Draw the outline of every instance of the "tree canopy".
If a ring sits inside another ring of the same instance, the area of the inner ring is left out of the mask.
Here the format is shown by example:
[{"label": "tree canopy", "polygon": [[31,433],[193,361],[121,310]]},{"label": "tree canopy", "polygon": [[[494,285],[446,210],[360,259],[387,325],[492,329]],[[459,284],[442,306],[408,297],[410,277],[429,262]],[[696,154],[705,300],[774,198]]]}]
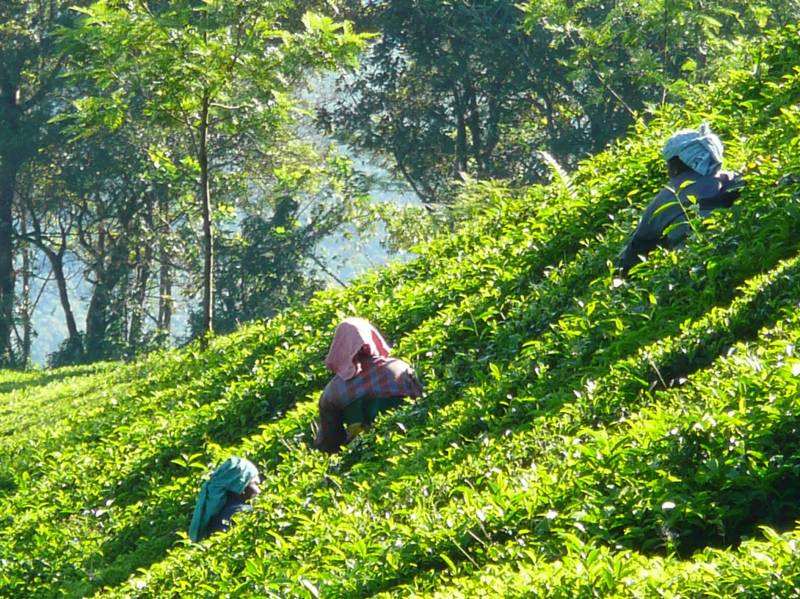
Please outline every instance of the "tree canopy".
[{"label": "tree canopy", "polygon": [[474,179],[505,178],[521,183],[536,181],[550,170],[542,151],[568,166],[605,147],[655,106],[680,99],[688,83],[709,81],[730,56],[738,38],[758,36],[765,28],[790,22],[800,14],[800,4],[793,0],[769,0],[758,2],[669,0],[604,2],[599,0],[530,2],[523,4],[509,0],[470,0],[462,2],[423,0],[388,0],[384,2],[348,4],[358,25],[380,33],[356,73],[340,76],[341,100],[333,107],[320,107],[319,121],[348,142],[384,158],[394,171],[406,180],[424,203],[450,203],[458,192],[458,181],[466,175]]}]

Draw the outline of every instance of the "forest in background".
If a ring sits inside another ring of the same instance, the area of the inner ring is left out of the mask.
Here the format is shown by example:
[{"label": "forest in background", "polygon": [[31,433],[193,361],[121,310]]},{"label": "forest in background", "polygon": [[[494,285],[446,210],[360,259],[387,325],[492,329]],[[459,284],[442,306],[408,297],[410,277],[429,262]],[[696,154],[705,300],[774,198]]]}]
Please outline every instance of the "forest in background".
[{"label": "forest in background", "polygon": [[[625,2],[388,1],[242,0],[38,1],[8,0],[0,12],[0,365],[24,369],[30,362],[36,277],[56,290],[68,336],[50,360],[54,365],[126,358],[170,343],[176,295],[183,292],[192,303],[189,327],[193,338],[234,330],[240,322],[267,317],[306,299],[323,285],[319,242],[328,236],[384,219],[396,247],[407,247],[470,218],[485,199],[482,183],[499,179],[512,188],[563,174],[663,104],[682,100],[692,84],[709,81],[736,61],[741,43],[799,18],[800,3],[792,0],[699,2],[676,0]],[[376,206],[369,201],[377,183],[332,143],[320,144],[313,129],[375,159],[421,199],[419,207]],[[304,91],[308,81],[321,72],[337,78],[335,101],[315,106]],[[90,295],[80,322],[65,270],[68,263]]]},{"label": "forest in background", "polygon": [[[180,349],[160,350],[129,362],[108,362],[29,372],[0,370],[0,596],[9,597],[321,597],[614,597],[790,598],[800,596],[800,276],[800,37],[797,24],[740,44],[717,81],[692,87],[684,102],[662,106],[608,148],[542,186],[480,181],[471,188],[472,217],[417,248],[418,259],[365,273],[346,288],[328,289],[276,316]],[[384,414],[337,456],[313,449],[319,397],[331,377],[323,362],[338,323],[355,313],[373,322],[425,385],[425,396]],[[661,149],[676,128],[694,126],[701,115],[725,141],[725,167],[746,174],[746,186],[732,208],[691,220],[693,232],[682,248],[654,250],[622,280],[611,264],[665,178]],[[247,457],[261,472],[261,493],[230,530],[195,544],[186,536],[199,488],[229,456]]]}]

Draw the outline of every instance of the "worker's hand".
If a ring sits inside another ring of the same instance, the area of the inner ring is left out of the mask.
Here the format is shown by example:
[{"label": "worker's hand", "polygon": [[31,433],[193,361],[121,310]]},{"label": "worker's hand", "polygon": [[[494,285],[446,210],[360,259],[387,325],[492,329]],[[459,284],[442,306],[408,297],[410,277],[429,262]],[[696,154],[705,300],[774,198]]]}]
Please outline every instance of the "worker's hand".
[{"label": "worker's hand", "polygon": [[735,191],[739,191],[746,186],[746,181],[741,173],[735,173],[733,180],[729,184],[725,186],[726,191],[731,192]]}]

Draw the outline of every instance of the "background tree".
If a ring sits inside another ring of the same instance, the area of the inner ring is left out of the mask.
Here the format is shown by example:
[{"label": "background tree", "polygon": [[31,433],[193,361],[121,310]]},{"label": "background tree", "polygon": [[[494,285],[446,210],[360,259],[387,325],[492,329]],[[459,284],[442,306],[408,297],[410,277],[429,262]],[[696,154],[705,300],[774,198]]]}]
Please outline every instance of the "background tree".
[{"label": "background tree", "polygon": [[66,259],[72,244],[77,218],[64,172],[66,152],[61,149],[50,148],[46,160],[43,156],[26,167],[20,177],[20,185],[17,193],[20,205],[19,238],[25,245],[34,247],[45,256],[50,266],[50,276],[55,281],[67,331],[67,338],[64,343],[64,350],[76,361],[83,356],[83,343],[71,303],[67,281]]},{"label": "background tree", "polygon": [[629,1],[608,3],[597,0],[570,2],[556,0],[543,3],[529,2],[526,7],[526,29],[533,35],[545,35],[550,39],[549,49],[561,55],[570,85],[568,93],[580,107],[587,127],[589,144],[580,150],[594,152],[625,132],[637,114],[643,114],[649,107],[680,99],[689,82],[710,81],[731,58],[738,36],[758,36],[764,28],[795,20],[800,16],[800,3],[795,0],[767,0],[756,2],[737,0],[667,0]]},{"label": "background tree", "polygon": [[339,102],[319,109],[319,121],[349,143],[383,158],[426,204],[451,202],[459,191],[458,179],[504,178],[519,183],[530,183],[550,171],[554,160],[567,167],[605,146],[623,133],[651,105],[678,99],[687,82],[712,79],[717,63],[728,58],[737,37],[758,35],[762,28],[797,18],[800,10],[797,0],[727,0],[567,1],[563,0],[533,1],[523,5],[511,0],[389,0],[375,3],[349,2],[348,6],[358,26],[380,33],[356,74],[339,77]]},{"label": "background tree", "polygon": [[533,114],[544,115],[558,109],[560,83],[558,56],[547,51],[547,40],[531,37],[522,29],[523,15],[512,1],[445,2],[430,0],[417,0],[349,5],[360,26],[380,33],[380,39],[372,45],[356,77],[342,76],[338,103],[319,109],[320,122],[355,146],[390,159],[390,166],[427,204],[451,200],[454,184],[462,173],[479,178],[515,175],[529,160],[527,147],[518,143],[507,133]]},{"label": "background tree", "polygon": [[13,218],[19,174],[26,164],[35,159],[40,149],[54,143],[58,138],[60,129],[48,122],[59,110],[59,98],[64,57],[53,34],[57,26],[69,24],[70,15],[65,7],[84,3],[55,0],[44,2],[32,2],[25,0],[4,0],[0,5],[0,366],[14,365],[15,360],[11,334],[13,322],[15,287],[15,252]]},{"label": "background tree", "polygon": [[[215,312],[215,330],[230,332],[241,322],[274,316],[282,307],[306,299],[325,284],[322,275],[335,277],[318,255],[320,242],[331,234],[359,218],[369,201],[368,191],[369,181],[352,167],[351,161],[334,151],[329,151],[321,168],[315,149],[307,146],[299,148],[295,145],[289,165],[276,169],[264,192],[279,199],[273,202],[254,202],[233,232],[221,238],[217,264],[217,288]],[[197,329],[201,323],[196,312],[192,319],[192,328]]]},{"label": "background tree", "polygon": [[[48,258],[52,277],[57,285],[68,335],[54,361],[58,363],[118,358],[135,353],[143,340],[142,319],[146,310],[147,289],[157,250],[162,244],[160,235],[155,232],[158,200],[163,187],[147,176],[152,169],[149,155],[137,143],[149,135],[144,128],[126,124],[115,131],[76,140],[41,152],[37,160],[25,169],[19,196],[24,208],[24,218],[19,222],[28,232],[21,239],[31,244]],[[85,332],[79,331],[67,285],[67,261],[71,262],[73,272],[78,273],[88,293],[88,307]]]},{"label": "background tree", "polygon": [[504,190],[562,171],[617,137],[654,105],[682,99],[689,82],[713,79],[720,64],[736,55],[737,36],[757,36],[773,25],[798,19],[799,0],[655,0],[610,2],[550,0],[519,5],[507,0],[388,0],[381,2],[302,0],[176,0],[76,2],[85,7],[81,23],[65,3],[8,0],[0,10],[0,365],[25,364],[32,336],[36,264],[44,264],[47,284],[56,286],[68,339],[56,360],[73,361],[130,357],[174,335],[175,300],[182,296],[199,305],[192,313],[192,334],[231,329],[240,320],[265,317],[322,284],[321,238],[350,226],[364,205],[365,184],[316,141],[305,113],[303,84],[309,72],[351,64],[365,40],[346,26],[306,11],[335,6],[357,21],[359,28],[380,33],[359,70],[341,75],[335,100],[318,111],[318,121],[348,142],[382,160],[434,210],[407,211],[389,223],[398,243],[412,243],[469,217],[492,197],[490,179],[505,178]]},{"label": "background tree", "polygon": [[[203,2],[187,0],[175,2],[144,2],[121,6],[104,1],[96,2],[86,12],[82,27],[70,38],[80,58],[79,69],[88,69],[104,93],[77,103],[82,124],[91,130],[121,122],[137,110],[155,126],[180,132],[184,145],[171,153],[181,155],[179,161],[191,171],[196,185],[203,241],[202,331],[212,331],[214,232],[212,191],[226,172],[238,168],[250,152],[261,153],[275,132],[291,123],[294,103],[290,93],[310,68],[331,68],[341,63],[354,60],[365,39],[353,33],[349,26],[312,13],[305,13],[299,23],[289,21],[295,14],[296,3],[285,1],[264,3],[250,0],[207,0]],[[141,108],[129,104],[132,98],[142,99]]]}]

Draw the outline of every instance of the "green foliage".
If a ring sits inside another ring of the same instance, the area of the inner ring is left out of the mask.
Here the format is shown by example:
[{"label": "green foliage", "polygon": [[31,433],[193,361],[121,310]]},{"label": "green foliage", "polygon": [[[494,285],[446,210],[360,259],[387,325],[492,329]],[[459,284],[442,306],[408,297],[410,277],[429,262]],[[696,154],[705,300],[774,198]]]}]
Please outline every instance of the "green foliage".
[{"label": "green foliage", "polygon": [[682,0],[563,1],[466,0],[459,2],[432,0],[390,0],[366,3],[355,0],[345,2],[360,27],[380,33],[355,74],[340,77],[341,98],[334,104],[319,109],[319,121],[353,145],[381,156],[426,204],[449,204],[458,193],[458,181],[463,174],[476,179],[503,178],[526,184],[548,175],[548,160],[539,152],[546,151],[569,167],[623,135],[638,118],[667,102],[681,101],[694,83],[710,81],[742,60],[743,39],[761,38],[768,29],[791,23],[800,16],[798,0],[714,0],[701,2]]},{"label": "green foliage", "polygon": [[554,98],[545,99],[547,86],[553,86],[559,56],[547,51],[547,40],[526,35],[521,26],[525,15],[511,0],[443,2],[430,0],[371,3],[345,2],[361,27],[378,32],[379,38],[370,48],[355,76],[342,77],[340,98],[333,106],[320,107],[319,120],[354,145],[387,158],[398,177],[406,180],[424,203],[436,203],[451,201],[460,174],[482,179],[488,177],[518,177],[530,166],[530,139],[517,144],[512,131],[532,113],[539,117],[553,106]]},{"label": "green foliage", "polygon": [[[148,154],[162,179],[183,179],[184,185],[194,187],[196,210],[185,210],[182,217],[192,223],[200,214],[203,243],[199,285],[202,291],[200,334],[213,332],[215,229],[224,215],[234,212],[230,199],[247,197],[251,192],[250,178],[260,171],[272,172],[282,165],[268,163],[277,153],[273,147],[285,141],[297,123],[297,88],[310,72],[354,63],[368,36],[356,34],[349,23],[340,23],[309,11],[296,18],[294,11],[305,4],[288,0],[266,3],[243,0],[221,2],[119,3],[99,0],[80,12],[84,15],[79,28],[62,32],[62,44],[73,53],[75,74],[90,78],[95,87],[92,94],[74,103],[73,131],[77,139],[109,130],[114,131],[129,121],[147,123],[173,144],[172,148],[149,144]],[[182,198],[181,189],[170,201],[178,205]],[[276,296],[275,305],[284,305]]]},{"label": "green foliage", "polygon": [[[30,335],[23,333],[18,354],[12,331],[16,321],[15,306],[15,259],[28,250],[15,239],[14,221],[19,208],[19,196],[26,190],[21,183],[21,171],[40,160],[39,153],[63,140],[60,129],[49,121],[68,95],[58,88],[64,59],[51,34],[56,25],[68,25],[67,2],[32,3],[19,0],[7,0],[0,7],[0,148],[0,363],[5,367],[25,367],[30,351]],[[21,329],[29,331],[26,315],[28,298],[20,300]]]},{"label": "green foliage", "polygon": [[[0,516],[0,593],[9,596],[275,596],[279,597],[452,596],[797,596],[800,475],[798,430],[800,246],[800,162],[793,142],[800,132],[792,107],[800,94],[800,38],[791,27],[755,50],[760,69],[735,70],[679,108],[665,109],[633,135],[553,184],[509,192],[485,183],[474,189],[492,199],[454,232],[419,248],[420,259],[364,276],[347,289],[315,294],[305,305],[213,340],[204,352],[197,345],[153,355],[134,364],[26,375],[0,374]],[[706,118],[726,139],[728,166],[746,170],[748,185],[734,209],[700,223],[685,249],[655,252],[623,282],[609,266],[645,204],[663,183],[659,145],[676,126],[693,125]],[[354,313],[373,320],[393,343],[396,355],[412,360],[428,388],[426,398],[386,416],[338,457],[325,456],[309,448],[317,397],[329,377],[321,363],[337,321]],[[229,533],[189,546],[185,532],[203,472],[231,454],[247,455],[263,470],[262,495]]]},{"label": "green foliage", "polygon": [[[351,161],[334,150],[329,153],[321,167],[315,163],[320,158],[314,150],[308,147],[308,162],[304,162],[298,151],[292,155],[294,162],[276,168],[274,176],[277,181],[272,192],[276,197],[268,214],[256,201],[239,207],[246,215],[229,234],[221,230],[217,252],[214,329],[220,333],[231,332],[241,323],[271,317],[295,303],[306,301],[312,293],[325,286],[317,272],[318,265],[328,274],[325,264],[316,257],[315,249],[320,241],[358,218],[370,202],[364,177],[353,168]],[[200,313],[194,312],[189,319],[193,335],[200,335]]]}]

